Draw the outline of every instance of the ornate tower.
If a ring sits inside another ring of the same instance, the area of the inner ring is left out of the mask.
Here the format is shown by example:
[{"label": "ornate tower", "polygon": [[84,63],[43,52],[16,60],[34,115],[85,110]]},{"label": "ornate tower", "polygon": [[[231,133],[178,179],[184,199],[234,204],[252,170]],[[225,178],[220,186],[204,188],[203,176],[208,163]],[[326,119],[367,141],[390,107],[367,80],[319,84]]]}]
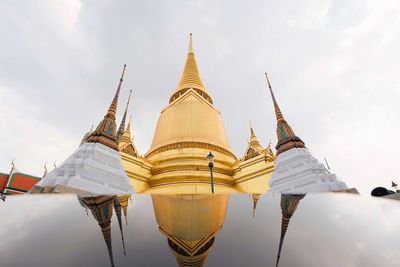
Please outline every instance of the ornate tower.
[{"label": "ornate tower", "polygon": [[264,149],[261,145],[256,136],[254,132],[254,130],[250,122],[250,139],[248,147],[243,157],[242,158],[243,161],[245,161],[260,155],[263,153]]},{"label": "ornate tower", "polygon": [[188,185],[193,185],[198,190],[209,191],[210,176],[206,157],[211,150],[216,158],[214,171],[215,177],[215,183],[220,190],[228,190],[234,183],[232,175],[232,167],[237,160],[230,147],[220,112],[214,107],[212,99],[205,87],[199,73],[192,44],[192,35],[190,35],[189,48],[183,72],[180,81],[170,97],[169,103],[161,112],[150,149],[144,156],[153,166],[152,171],[152,176],[149,181],[151,187],[163,186],[184,182]]},{"label": "ornate tower", "polygon": [[116,116],[118,101],[119,96],[125,72],[126,65],[124,65],[120,80],[113,100],[107,112],[102,121],[98,125],[95,131],[91,134],[87,140],[87,142],[92,143],[100,143],[113,149],[118,151],[117,137],[116,126]]},{"label": "ornate tower", "polygon": [[118,145],[119,147],[120,152],[122,152],[137,158],[139,158],[139,155],[135,146],[132,141],[131,130],[131,116],[130,118],[127,127],[124,133],[120,136]]},{"label": "ornate tower", "polygon": [[188,51],[181,78],[170,96],[167,106],[161,110],[151,146],[144,156],[139,155],[130,137],[130,125],[119,140],[119,148],[124,167],[136,192],[140,193],[197,194],[209,193],[211,191],[210,172],[207,156],[211,151],[215,158],[213,172],[215,193],[244,192],[258,194],[265,193],[268,189],[268,182],[273,172],[275,155],[270,147],[263,148],[255,135],[253,128],[250,129],[250,144],[244,156],[240,161],[233,153],[228,140],[221,114],[214,105],[213,100],[200,75],[193,46],[192,35],[190,34]]},{"label": "ornate tower", "polygon": [[124,112],[123,117],[121,121],[120,125],[117,132],[117,140],[119,140],[124,132],[125,130],[125,123],[128,109],[131,96],[132,90],[130,90],[130,91],[126,107]]},{"label": "ornate tower", "polygon": [[304,142],[295,134],[293,130],[284,118],[275,98],[271,84],[266,73],[265,73],[269,89],[274,106],[277,123],[277,129],[276,127],[278,141],[276,146],[277,156],[275,163],[275,170],[269,183],[271,190],[276,192],[292,194],[302,194],[314,192],[322,192],[343,190],[347,189],[346,184],[338,180],[335,174],[331,174],[318,160],[313,157],[305,146]]},{"label": "ornate tower", "polygon": [[116,132],[116,124],[115,120],[118,100],[126,67],[125,65],[115,94],[106,114],[97,127],[83,142],[74,153],[67,158],[60,167],[54,169],[28,192],[33,193],[76,193],[87,196],[108,194],[113,195],[117,194],[126,195],[132,194],[133,190],[123,167],[118,147]]}]

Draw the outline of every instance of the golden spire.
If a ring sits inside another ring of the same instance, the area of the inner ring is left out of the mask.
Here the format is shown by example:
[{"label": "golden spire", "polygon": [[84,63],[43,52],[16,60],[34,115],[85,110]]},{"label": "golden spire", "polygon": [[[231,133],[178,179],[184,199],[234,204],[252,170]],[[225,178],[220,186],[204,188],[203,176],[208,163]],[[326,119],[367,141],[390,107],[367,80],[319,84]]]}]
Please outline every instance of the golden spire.
[{"label": "golden spire", "polygon": [[192,40],[192,33],[190,33],[189,44],[188,54],[189,53],[194,53],[193,49]]},{"label": "golden spire", "polygon": [[130,116],[127,127],[125,131],[126,132],[130,134],[131,132],[131,125],[132,115],[130,115]]},{"label": "golden spire", "polygon": [[118,147],[116,135],[116,124],[115,120],[119,95],[124,75],[126,67],[126,65],[124,65],[120,80],[113,100],[106,114],[103,119],[98,125],[95,131],[88,137],[87,142],[100,143],[118,151]]},{"label": "golden spire", "polygon": [[170,103],[174,100],[187,90],[191,88],[195,89],[198,93],[208,101],[212,104],[212,100],[207,91],[200,76],[200,75],[195,57],[194,51],[193,50],[192,33],[190,33],[189,44],[188,52],[186,61],[182,75],[179,83],[177,87],[170,98]]},{"label": "golden spire", "polygon": [[254,130],[251,124],[251,121],[249,121],[250,131],[250,141],[248,141],[248,147],[243,157],[242,158],[243,161],[245,161],[255,157],[262,154],[263,150],[264,150],[257,138],[255,134]]},{"label": "golden spire", "polygon": [[252,126],[251,121],[249,121],[250,131],[250,140],[249,145],[253,147],[257,147],[262,148],[262,147],[259,142],[255,134],[254,130]]},{"label": "golden spire", "polygon": [[122,120],[117,133],[117,140],[119,140],[124,132],[125,130],[125,124],[127,113],[128,108],[129,106],[132,90],[130,90],[128,99],[125,111],[124,112]]},{"label": "golden spire", "polygon": [[293,130],[284,118],[275,98],[270,81],[269,80],[267,73],[265,73],[269,89],[274,106],[277,123],[277,127],[276,131],[277,131],[278,142],[276,146],[277,153],[275,154],[277,155],[280,153],[284,152],[293,148],[301,148],[306,147],[304,143],[300,138],[296,136]]}]

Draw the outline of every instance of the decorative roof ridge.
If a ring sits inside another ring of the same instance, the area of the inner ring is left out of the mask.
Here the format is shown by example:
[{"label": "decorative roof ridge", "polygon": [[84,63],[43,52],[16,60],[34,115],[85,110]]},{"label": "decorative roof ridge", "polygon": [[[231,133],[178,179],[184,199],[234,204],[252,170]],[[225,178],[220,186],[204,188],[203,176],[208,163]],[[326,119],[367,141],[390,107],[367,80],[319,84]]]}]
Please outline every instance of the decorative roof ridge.
[{"label": "decorative roof ridge", "polygon": [[195,88],[188,88],[190,89],[186,89],[184,93],[183,93],[171,102],[165,107],[161,110],[161,114],[163,112],[171,106],[172,106],[181,102],[188,97],[193,94],[198,100],[208,105],[214,109],[218,111],[218,113],[220,113],[218,109],[211,103],[202,97]]}]

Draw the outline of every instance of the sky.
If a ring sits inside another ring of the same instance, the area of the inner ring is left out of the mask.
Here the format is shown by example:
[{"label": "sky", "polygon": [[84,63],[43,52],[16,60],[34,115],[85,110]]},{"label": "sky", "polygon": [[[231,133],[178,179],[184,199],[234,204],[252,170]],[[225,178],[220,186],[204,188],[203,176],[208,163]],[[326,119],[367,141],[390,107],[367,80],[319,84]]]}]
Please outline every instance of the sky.
[{"label": "sky", "polygon": [[222,114],[232,150],[240,158],[247,147],[250,119],[260,141],[266,146],[270,140],[276,145],[275,121],[272,103],[267,90],[264,72],[268,72],[279,104],[286,119],[317,159],[327,158],[332,171],[351,187],[355,187],[363,194],[368,194],[376,186],[390,187],[391,180],[399,182],[397,153],[400,149],[400,107],[397,102],[400,96],[400,78],[398,69],[400,40],[400,4],[397,0],[371,1],[352,0],[344,1],[321,0],[287,1],[161,1],[61,0],[16,1],[6,0],[0,4],[0,30],[2,37],[0,44],[0,172],[10,172],[12,158],[20,171],[41,177],[45,161],[51,168],[55,160],[59,164],[76,149],[83,135],[101,120],[113,97],[123,64],[128,64],[120,99],[118,123],[121,117],[129,91],[134,90],[129,112],[132,116],[134,142],[141,154],[145,154],[150,146],[160,111],[168,102],[169,97],[179,81],[187,51],[189,32],[193,33],[194,49],[202,78],[217,107]]}]

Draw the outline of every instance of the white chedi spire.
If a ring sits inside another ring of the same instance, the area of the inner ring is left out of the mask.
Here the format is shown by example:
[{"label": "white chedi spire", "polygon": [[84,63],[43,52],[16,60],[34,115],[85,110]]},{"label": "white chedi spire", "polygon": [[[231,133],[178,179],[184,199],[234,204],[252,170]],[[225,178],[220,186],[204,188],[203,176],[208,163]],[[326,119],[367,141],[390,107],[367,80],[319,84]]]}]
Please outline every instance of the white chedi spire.
[{"label": "white chedi spire", "polygon": [[30,193],[84,193],[98,195],[133,194],[133,189],[123,168],[120,156],[118,152],[100,143],[84,143],[58,167],[54,169],[44,178],[31,189]]},{"label": "white chedi spire", "polygon": [[278,155],[275,161],[275,170],[269,183],[270,189],[274,192],[296,194],[303,194],[315,192],[329,192],[347,189],[347,187],[345,183],[337,179],[336,175],[329,172],[322,163],[313,157],[307,148],[293,148]]},{"label": "white chedi spire", "polygon": [[88,137],[84,137],[83,141],[76,151],[70,156],[58,167],[54,169],[29,191],[31,193],[75,193],[93,195],[106,195],[125,194],[129,195],[133,194],[133,189],[125,172],[122,163],[118,150],[118,145],[116,137],[116,126],[115,119],[117,108],[118,99],[126,67],[126,65],[124,65],[120,80],[114,97],[106,114],[97,127]]},{"label": "white chedi spire", "polygon": [[343,190],[347,189],[346,184],[338,180],[335,174],[331,174],[325,167],[312,156],[302,140],[297,136],[292,128],[285,119],[278,105],[267,74],[265,73],[275,112],[277,123],[277,132],[278,142],[276,146],[277,154],[275,161],[275,170],[269,182],[270,190],[274,192],[289,194],[304,194],[314,192],[326,192]]}]

